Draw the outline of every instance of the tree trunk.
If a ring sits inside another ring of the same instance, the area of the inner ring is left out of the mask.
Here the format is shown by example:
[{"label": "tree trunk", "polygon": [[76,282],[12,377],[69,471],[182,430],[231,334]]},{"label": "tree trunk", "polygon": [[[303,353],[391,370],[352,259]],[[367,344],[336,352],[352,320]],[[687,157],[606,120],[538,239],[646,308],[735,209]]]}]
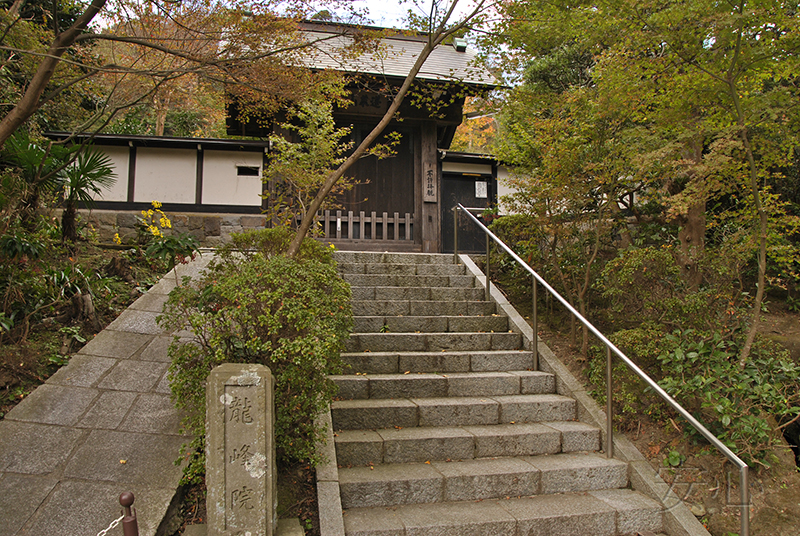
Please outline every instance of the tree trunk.
[{"label": "tree trunk", "polygon": [[[90,22],[104,7],[106,0],[92,0],[85,10],[68,29],[55,36],[46,55],[42,56],[38,68],[18,102],[0,122],[0,148],[5,142],[41,105],[40,100],[45,89],[67,49],[73,45],[80,34],[84,32]],[[57,13],[52,15],[57,18]]]},{"label": "tree trunk", "polygon": [[62,212],[62,241],[76,242],[78,238],[76,226],[76,216],[77,212],[76,207],[73,203],[67,203]]},{"label": "tree trunk", "polygon": [[696,291],[701,285],[703,276],[698,263],[704,251],[706,226],[706,203],[703,201],[690,207],[685,215],[678,218],[681,228],[678,234],[680,245],[680,250],[678,254],[678,261],[683,279],[687,282],[691,290]]}]

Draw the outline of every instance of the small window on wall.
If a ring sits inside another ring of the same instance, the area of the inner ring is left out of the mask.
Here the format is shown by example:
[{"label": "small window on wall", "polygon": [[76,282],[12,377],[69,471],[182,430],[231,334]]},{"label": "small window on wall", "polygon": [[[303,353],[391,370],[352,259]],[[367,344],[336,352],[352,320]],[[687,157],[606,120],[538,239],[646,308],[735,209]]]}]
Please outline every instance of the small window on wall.
[{"label": "small window on wall", "polygon": [[237,176],[244,177],[256,177],[260,176],[260,166],[237,166]]}]

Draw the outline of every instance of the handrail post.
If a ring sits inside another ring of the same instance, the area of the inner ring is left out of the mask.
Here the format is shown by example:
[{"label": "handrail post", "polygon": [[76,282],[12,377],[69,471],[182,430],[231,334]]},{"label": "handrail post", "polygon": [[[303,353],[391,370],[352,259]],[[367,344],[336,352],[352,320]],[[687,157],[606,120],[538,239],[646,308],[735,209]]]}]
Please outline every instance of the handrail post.
[{"label": "handrail post", "polygon": [[487,232],[485,236],[486,242],[486,248],[485,271],[486,282],[485,293],[485,301],[491,301],[490,282],[490,252],[491,242],[490,237]]},{"label": "handrail post", "polygon": [[533,339],[533,370],[538,372],[539,368],[538,336],[538,287],[536,278],[532,276],[532,317]]},{"label": "handrail post", "polygon": [[452,210],[453,211],[454,229],[454,264],[458,264],[458,206],[454,206]]},{"label": "handrail post", "polygon": [[612,386],[612,355],[611,348],[607,345],[606,374],[606,399],[607,427],[606,432],[607,436],[606,457],[610,459],[613,458],[614,453],[613,438],[613,409]]},{"label": "handrail post", "polygon": [[746,465],[740,468],[740,485],[741,507],[740,516],[741,536],[749,536],[749,517],[750,513],[749,508],[750,503],[749,496],[748,465]]}]

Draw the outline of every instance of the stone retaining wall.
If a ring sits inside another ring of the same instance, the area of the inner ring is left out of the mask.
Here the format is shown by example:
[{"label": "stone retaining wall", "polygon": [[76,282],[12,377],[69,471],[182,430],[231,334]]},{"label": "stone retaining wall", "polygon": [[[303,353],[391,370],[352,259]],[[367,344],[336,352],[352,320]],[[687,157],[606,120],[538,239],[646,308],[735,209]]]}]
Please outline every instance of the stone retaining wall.
[{"label": "stone retaining wall", "polygon": [[[266,216],[250,214],[232,214],[184,213],[166,212],[172,223],[173,232],[190,234],[204,247],[214,247],[229,242],[231,234],[247,230],[264,228],[266,223]],[[124,243],[135,242],[137,235],[137,217],[141,217],[141,211],[81,210],[80,214],[83,222],[87,225],[91,225],[98,234],[100,242],[111,243],[117,232]]]}]

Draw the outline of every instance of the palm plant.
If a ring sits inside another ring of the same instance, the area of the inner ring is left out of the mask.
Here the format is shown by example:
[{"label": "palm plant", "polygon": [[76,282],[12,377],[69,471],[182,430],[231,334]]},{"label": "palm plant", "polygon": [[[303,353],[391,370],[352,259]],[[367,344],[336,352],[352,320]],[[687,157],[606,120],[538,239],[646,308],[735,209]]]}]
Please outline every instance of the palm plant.
[{"label": "palm plant", "polygon": [[60,186],[59,170],[68,159],[73,149],[58,145],[46,145],[32,138],[25,131],[19,131],[4,144],[2,157],[4,161],[17,169],[20,178],[18,194],[20,213],[23,222],[30,221],[38,209],[41,196],[46,193],[54,193]]},{"label": "palm plant", "polygon": [[111,187],[116,181],[116,176],[113,170],[112,163],[108,156],[95,149],[86,149],[78,154],[75,160],[62,169],[59,175],[64,190],[64,209],[62,215],[62,240],[73,242],[77,240],[76,218],[78,202],[82,202],[87,208],[92,208],[94,204],[94,196],[101,194],[101,189]]}]

